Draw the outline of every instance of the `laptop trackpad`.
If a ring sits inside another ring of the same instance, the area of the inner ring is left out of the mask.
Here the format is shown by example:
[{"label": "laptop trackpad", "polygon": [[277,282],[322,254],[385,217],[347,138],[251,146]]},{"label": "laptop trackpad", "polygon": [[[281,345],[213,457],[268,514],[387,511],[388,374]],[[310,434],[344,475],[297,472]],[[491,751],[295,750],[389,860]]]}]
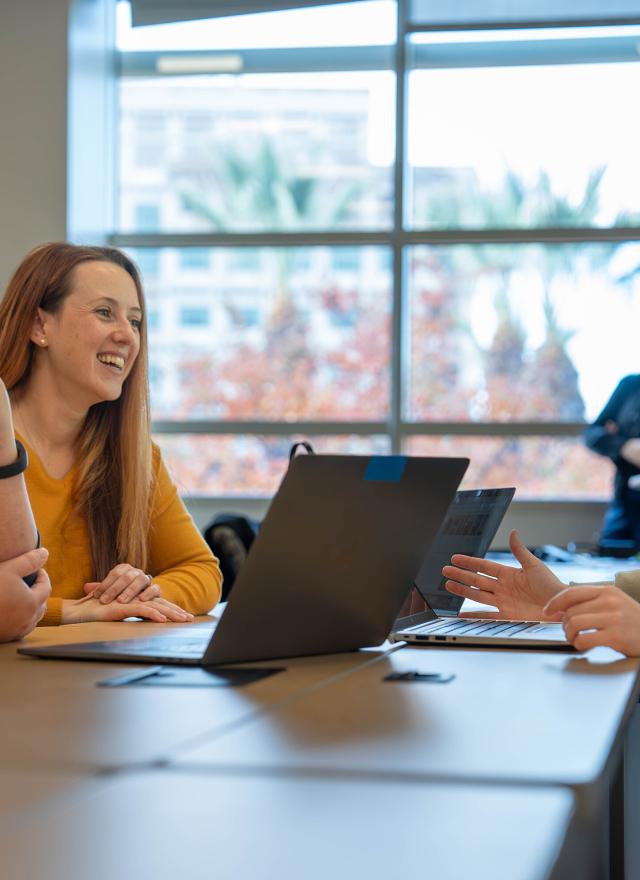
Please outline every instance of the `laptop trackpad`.
[{"label": "laptop trackpad", "polygon": [[109,687],[132,686],[185,687],[212,687],[229,686],[236,687],[246,685],[281,671],[284,667],[256,668],[230,668],[208,669],[201,667],[178,667],[154,666],[140,669],[98,683],[99,686]]}]

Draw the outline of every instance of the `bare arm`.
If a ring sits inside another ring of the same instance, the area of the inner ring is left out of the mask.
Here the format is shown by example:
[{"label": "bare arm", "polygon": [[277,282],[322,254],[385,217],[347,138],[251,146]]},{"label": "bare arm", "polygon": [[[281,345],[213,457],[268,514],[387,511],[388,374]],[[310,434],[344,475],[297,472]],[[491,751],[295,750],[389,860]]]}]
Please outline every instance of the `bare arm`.
[{"label": "bare arm", "polygon": [[[37,541],[36,527],[30,507],[23,475],[20,475],[0,480],[0,562],[13,558],[34,548]],[[15,461],[17,456],[9,399],[4,385],[0,379],[0,466],[7,465]]]}]

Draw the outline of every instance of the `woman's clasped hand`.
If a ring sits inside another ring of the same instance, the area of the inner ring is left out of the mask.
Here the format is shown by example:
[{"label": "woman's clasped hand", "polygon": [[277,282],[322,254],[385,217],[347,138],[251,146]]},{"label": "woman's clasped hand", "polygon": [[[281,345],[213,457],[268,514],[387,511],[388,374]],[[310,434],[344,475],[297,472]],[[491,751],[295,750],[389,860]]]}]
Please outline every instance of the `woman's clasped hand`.
[{"label": "woman's clasped hand", "polygon": [[115,600],[125,603],[135,598],[142,601],[154,599],[161,596],[161,591],[159,585],[153,583],[153,579],[150,575],[135,567],[128,564],[120,564],[113,567],[102,581],[89,582],[84,585],[84,593],[93,595],[96,599],[100,599],[104,605]]}]

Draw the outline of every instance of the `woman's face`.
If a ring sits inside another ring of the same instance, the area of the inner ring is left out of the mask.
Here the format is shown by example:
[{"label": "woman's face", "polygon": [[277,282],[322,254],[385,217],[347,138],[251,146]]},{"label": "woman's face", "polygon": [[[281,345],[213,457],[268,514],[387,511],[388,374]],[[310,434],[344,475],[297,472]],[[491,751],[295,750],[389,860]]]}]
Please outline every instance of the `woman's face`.
[{"label": "woman's face", "polygon": [[53,384],[70,404],[86,408],[98,402],[119,399],[123,385],[131,370],[140,350],[140,332],[142,313],[134,281],[124,269],[110,262],[91,261],[79,264],[72,272],[70,292],[58,312],[53,314],[41,310],[32,338],[38,348],[43,348],[43,364],[49,371]]}]

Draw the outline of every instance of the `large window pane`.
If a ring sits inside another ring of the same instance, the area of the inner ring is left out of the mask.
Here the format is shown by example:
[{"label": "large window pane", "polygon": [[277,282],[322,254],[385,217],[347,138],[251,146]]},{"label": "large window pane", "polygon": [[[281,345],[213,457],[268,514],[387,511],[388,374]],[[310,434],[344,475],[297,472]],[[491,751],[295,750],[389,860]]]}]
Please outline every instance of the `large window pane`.
[{"label": "large window pane", "polygon": [[[380,247],[362,247],[346,261],[335,260],[336,248],[212,249],[206,262],[198,250],[198,265],[209,266],[198,271],[183,268],[196,260],[185,257],[185,250],[165,249],[156,250],[157,273],[144,277],[149,311],[155,317],[150,327],[150,353],[153,414],[156,419],[276,420],[323,419],[338,421],[367,421],[388,419],[390,404],[389,390],[391,279]],[[140,248],[133,256],[147,252]]]},{"label": "large window pane", "polygon": [[393,75],[386,72],[346,73],[179,77],[155,79],[126,78],[120,81],[119,223],[121,231],[146,231],[150,228],[149,213],[154,206],[153,231],[293,231],[389,228],[392,220],[392,185],[394,90]]},{"label": "large window pane", "polygon": [[596,227],[639,223],[640,183],[636,145],[640,138],[640,116],[634,112],[631,97],[640,89],[640,66],[636,63],[621,63],[416,70],[410,76],[408,143],[412,197],[410,222],[418,228]]},{"label": "large window pane", "polygon": [[460,488],[493,488],[507,486],[516,486],[516,500],[536,499],[603,500],[610,498],[613,469],[610,461],[587,450],[580,438],[530,437],[458,437],[448,436],[436,437],[422,436],[408,439],[406,445],[407,452],[412,455],[445,456],[467,456],[471,461]]},{"label": "large window pane", "polygon": [[[516,484],[519,498],[607,498],[612,467],[558,425],[592,421],[622,376],[638,371],[636,333],[640,318],[640,243],[512,244],[444,245],[415,244],[415,230],[534,230],[567,227],[587,230],[640,225],[640,177],[634,152],[640,130],[632,99],[640,80],[635,58],[640,26],[453,30],[409,35],[405,182],[404,221],[394,227],[395,79],[389,47],[395,38],[395,2],[374,1],[131,30],[124,5],[119,6],[119,49],[126,52],[121,75],[116,225],[122,241],[144,232],[159,246],[137,250],[148,296],[152,402],[155,422],[221,422],[229,432],[245,421],[285,423],[326,421],[343,435],[319,451],[388,452],[394,436],[413,454],[470,455],[472,462],[465,486]],[[160,439],[183,490],[198,495],[270,495],[283,475],[290,438],[248,436],[168,434]],[[287,247],[260,247],[257,240],[232,238],[237,247],[202,247],[210,238],[190,234],[285,232]],[[314,232],[386,232],[385,245],[310,245]],[[428,436],[431,422],[488,423],[483,436]],[[548,423],[545,436],[495,437],[491,423]],[[347,437],[352,422],[388,425],[388,436]],[[408,3],[440,24],[452,5]],[[393,293],[393,245],[400,245],[407,267]],[[517,15],[516,3],[485,8],[486,14]],[[160,246],[171,233],[182,233],[182,247]]]},{"label": "large window pane", "polygon": [[633,244],[509,245],[417,247],[411,251],[409,388],[406,399],[407,418],[418,421],[577,421],[594,419],[622,376],[639,370],[637,339],[640,322],[640,246]]},{"label": "large window pane", "polygon": [[164,458],[181,493],[190,496],[244,496],[269,497],[274,494],[287,468],[290,446],[299,439],[310,439],[317,453],[373,455],[389,454],[390,450],[388,438],[381,436],[357,436],[303,437],[293,432],[290,437],[273,437],[238,435],[159,435],[155,438],[161,447]]}]

